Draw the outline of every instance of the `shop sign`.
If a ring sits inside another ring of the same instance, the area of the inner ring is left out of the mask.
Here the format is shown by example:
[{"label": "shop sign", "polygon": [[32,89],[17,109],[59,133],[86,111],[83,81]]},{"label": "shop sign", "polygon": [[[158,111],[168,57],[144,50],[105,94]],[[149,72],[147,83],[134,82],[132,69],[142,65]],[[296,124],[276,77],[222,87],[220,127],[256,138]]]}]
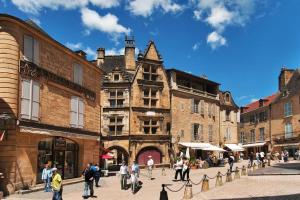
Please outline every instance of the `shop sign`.
[{"label": "shop sign", "polygon": [[55,137],[55,147],[64,147],[65,149],[66,145],[66,141],[65,138],[61,137],[57,137],[56,139]]}]

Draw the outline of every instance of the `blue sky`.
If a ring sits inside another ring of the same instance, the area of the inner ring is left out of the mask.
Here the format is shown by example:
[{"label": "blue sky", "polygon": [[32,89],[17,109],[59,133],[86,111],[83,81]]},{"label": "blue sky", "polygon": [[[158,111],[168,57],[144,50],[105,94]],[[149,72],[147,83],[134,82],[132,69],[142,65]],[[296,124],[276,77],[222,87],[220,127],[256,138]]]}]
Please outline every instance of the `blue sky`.
[{"label": "blue sky", "polygon": [[56,40],[75,50],[82,49],[86,51],[90,60],[95,57],[95,52],[98,47],[105,47],[107,54],[117,54],[122,53],[124,34],[135,35],[137,49],[144,50],[149,40],[154,40],[164,60],[164,65],[168,68],[176,68],[197,75],[205,75],[211,80],[221,83],[221,89],[231,91],[237,104],[242,105],[276,92],[278,87],[278,77],[281,67],[296,68],[300,66],[300,0],[185,0],[52,0],[0,0],[0,12],[10,14],[25,19],[32,19]]}]

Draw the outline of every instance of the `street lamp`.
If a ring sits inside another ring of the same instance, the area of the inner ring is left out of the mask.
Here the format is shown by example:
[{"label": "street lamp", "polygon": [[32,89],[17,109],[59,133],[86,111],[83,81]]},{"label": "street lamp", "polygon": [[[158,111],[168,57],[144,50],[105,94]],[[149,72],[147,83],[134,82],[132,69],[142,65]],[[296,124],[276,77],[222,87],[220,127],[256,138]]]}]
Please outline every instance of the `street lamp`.
[{"label": "street lamp", "polygon": [[6,140],[7,138],[7,133],[9,129],[14,129],[15,127],[15,125],[16,119],[13,114],[9,114],[9,113],[4,112],[0,114],[0,140],[1,142],[4,138],[4,136]]}]

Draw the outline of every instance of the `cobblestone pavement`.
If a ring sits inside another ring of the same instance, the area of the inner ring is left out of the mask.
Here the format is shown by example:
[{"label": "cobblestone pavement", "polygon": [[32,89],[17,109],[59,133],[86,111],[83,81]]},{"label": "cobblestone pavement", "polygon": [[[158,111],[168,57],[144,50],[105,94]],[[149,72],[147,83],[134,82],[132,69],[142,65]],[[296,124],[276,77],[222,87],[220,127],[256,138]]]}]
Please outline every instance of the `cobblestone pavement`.
[{"label": "cobblestone pavement", "polygon": [[[193,185],[193,199],[213,199],[217,200],[226,199],[249,199],[255,197],[254,199],[261,200],[269,199],[282,200],[300,200],[300,176],[295,175],[291,176],[288,175],[278,176],[242,176],[241,179],[233,180],[233,182],[225,183],[225,177],[223,177],[223,181],[224,185],[220,187],[215,187],[215,179],[209,181],[210,190],[206,192],[201,192],[201,185]],[[158,200],[159,198],[162,183],[169,183],[173,185],[169,188],[176,189],[180,188],[183,184],[182,182],[172,182],[174,175],[174,171],[167,169],[166,172],[166,176],[161,176],[161,169],[156,169],[153,173],[154,180],[148,180],[145,175],[147,171],[142,171],[140,179],[143,183],[142,187],[136,194],[132,194],[130,190],[121,190],[118,176],[101,178],[101,187],[95,189],[95,195],[98,196],[94,199],[117,200]],[[229,165],[225,167],[204,169],[191,170],[190,178],[195,182],[199,182],[205,174],[212,177],[215,176],[218,171],[225,173]],[[65,186],[63,198],[65,200],[71,200],[82,199],[83,182],[73,185]],[[51,199],[51,193],[37,192],[23,195],[12,195],[7,198],[9,200],[16,200],[41,199],[46,200]],[[174,193],[167,190],[168,194],[169,200],[179,200],[183,198],[184,190],[183,188],[180,192]],[[240,167],[247,164],[245,160],[243,162],[236,164]]]}]

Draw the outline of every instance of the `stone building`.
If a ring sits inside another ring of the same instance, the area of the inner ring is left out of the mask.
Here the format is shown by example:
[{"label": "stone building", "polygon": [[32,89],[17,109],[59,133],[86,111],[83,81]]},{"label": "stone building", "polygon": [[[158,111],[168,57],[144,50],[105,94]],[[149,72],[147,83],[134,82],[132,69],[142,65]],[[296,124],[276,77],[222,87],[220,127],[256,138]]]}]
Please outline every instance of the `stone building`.
[{"label": "stone building", "polygon": [[[135,42],[133,37],[126,37],[125,42],[125,51],[124,55],[117,55],[113,56],[105,55],[105,50],[101,48],[98,52],[98,62],[103,64],[100,65],[105,72],[105,77],[101,94],[103,95],[102,102],[103,111],[102,118],[103,122],[102,127],[102,141],[104,144],[104,148],[114,152],[115,160],[115,164],[119,164],[122,159],[129,161],[136,159],[140,165],[145,165],[149,155],[153,157],[155,164],[164,164],[169,163],[169,156],[168,151],[170,140],[170,108],[169,87],[167,78],[162,59],[157,50],[154,42],[150,41],[143,53],[139,53],[137,60],[135,60]],[[103,63],[101,57],[103,54]]]},{"label": "stone building", "polygon": [[240,121],[240,112],[239,108],[235,103],[233,98],[230,92],[228,91],[222,91],[219,93],[220,105],[220,114],[219,112],[220,118],[220,135],[219,142],[221,146],[227,145],[225,144],[237,144],[239,143],[238,138],[238,125]]},{"label": "stone building", "polygon": [[243,146],[246,150],[246,155],[252,152],[254,153],[262,151],[266,152],[272,148],[271,145],[271,103],[275,100],[278,95],[277,93],[273,94],[273,95],[260,99],[249,104],[245,106],[241,107],[241,115],[239,139]]},{"label": "stone building", "polygon": [[292,69],[282,68],[279,77],[279,91],[277,97],[272,104],[271,117],[271,129],[272,143],[273,151],[277,151],[280,152],[284,150],[289,151],[289,156],[295,156],[295,152],[300,149],[300,69]]},{"label": "stone building", "polygon": [[83,169],[88,162],[98,163],[99,159],[100,115],[100,86],[102,70],[94,64],[86,60],[84,51],[80,51],[75,53],[52,38],[32,21],[24,21],[9,15],[1,14],[0,19],[0,127],[1,134],[0,151],[0,172],[4,173],[5,179],[0,182],[0,188],[7,193],[34,185],[41,182],[41,173],[45,162],[57,167],[63,178],[67,179],[80,176]]},{"label": "stone building", "polygon": [[282,68],[279,77],[279,87],[278,92],[268,97],[264,98],[242,107],[240,131],[240,141],[244,143],[244,147],[248,147],[248,152],[253,151],[278,151],[279,153],[284,150],[289,151],[289,156],[294,156],[297,149],[299,149],[300,141],[299,137],[300,129],[299,121],[300,119],[300,73],[299,69],[290,69]]},{"label": "stone building", "polygon": [[[197,76],[175,69],[168,69],[167,71],[169,79],[171,92],[170,91],[171,99],[171,115],[172,123],[171,127],[172,139],[175,153],[179,152],[178,142],[187,142],[210,143],[219,146],[220,121],[220,117],[219,113],[220,109],[219,92],[219,84],[203,77]],[[202,151],[198,150],[195,157],[204,156]]]}]

